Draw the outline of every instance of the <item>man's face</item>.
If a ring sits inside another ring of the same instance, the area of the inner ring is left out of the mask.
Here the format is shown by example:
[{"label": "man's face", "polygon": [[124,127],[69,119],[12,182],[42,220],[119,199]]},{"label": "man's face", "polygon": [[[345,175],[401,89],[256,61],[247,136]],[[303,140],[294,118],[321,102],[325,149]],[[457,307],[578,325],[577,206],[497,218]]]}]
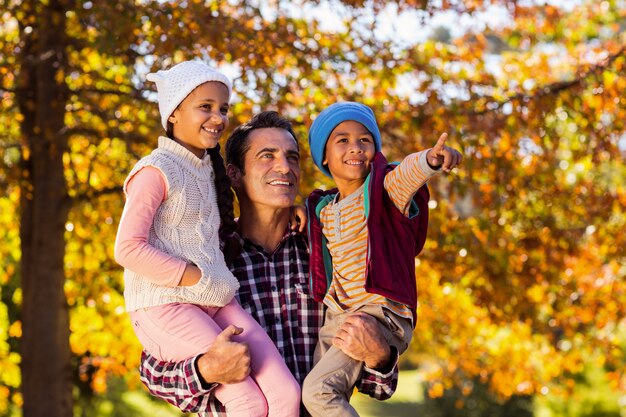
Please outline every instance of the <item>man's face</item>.
[{"label": "man's face", "polygon": [[300,177],[300,170],[299,163],[300,157],[296,141],[288,131],[278,128],[263,128],[254,130],[248,135],[248,143],[249,147],[244,158],[244,171],[242,172],[232,166],[229,166],[229,173],[241,204],[249,203],[255,205],[281,209],[293,206],[298,190]]}]

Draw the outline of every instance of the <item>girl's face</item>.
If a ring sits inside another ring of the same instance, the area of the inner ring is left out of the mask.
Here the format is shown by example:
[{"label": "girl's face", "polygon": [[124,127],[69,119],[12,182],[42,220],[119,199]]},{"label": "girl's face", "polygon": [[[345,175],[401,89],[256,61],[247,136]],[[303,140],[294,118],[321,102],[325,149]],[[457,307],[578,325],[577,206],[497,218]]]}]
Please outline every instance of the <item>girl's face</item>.
[{"label": "girl's face", "polygon": [[180,104],[168,119],[173,125],[173,139],[192,152],[201,159],[204,155],[205,149],[217,146],[219,140],[228,125],[228,119],[227,115],[229,107],[228,99],[229,99],[228,89],[223,83],[210,81],[200,85],[193,90]]}]

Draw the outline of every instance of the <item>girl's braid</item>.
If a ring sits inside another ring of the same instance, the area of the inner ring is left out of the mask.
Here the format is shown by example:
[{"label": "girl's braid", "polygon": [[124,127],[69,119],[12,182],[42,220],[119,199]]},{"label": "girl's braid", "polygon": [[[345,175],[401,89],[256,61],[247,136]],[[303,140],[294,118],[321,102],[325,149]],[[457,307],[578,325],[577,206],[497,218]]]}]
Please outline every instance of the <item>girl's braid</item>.
[{"label": "girl's braid", "polygon": [[215,186],[217,197],[217,203],[220,214],[220,227],[219,232],[221,242],[227,241],[237,227],[234,219],[233,201],[234,197],[231,187],[231,183],[226,171],[224,162],[220,152],[220,146],[219,144],[212,148],[206,149],[211,159],[215,176]]}]

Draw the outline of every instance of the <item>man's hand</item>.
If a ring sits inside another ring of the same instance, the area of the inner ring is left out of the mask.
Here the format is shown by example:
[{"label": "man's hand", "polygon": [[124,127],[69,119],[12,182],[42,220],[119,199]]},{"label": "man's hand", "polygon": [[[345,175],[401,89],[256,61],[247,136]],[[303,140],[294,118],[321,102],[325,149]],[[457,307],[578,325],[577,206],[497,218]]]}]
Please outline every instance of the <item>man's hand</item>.
[{"label": "man's hand", "polygon": [[375,318],[363,312],[356,312],[347,318],[333,339],[333,345],[342,350],[345,354],[358,361],[363,361],[368,368],[373,369],[377,369],[384,368],[390,360],[391,350],[383,334],[381,326]]},{"label": "man's hand", "polygon": [[435,146],[428,151],[426,158],[431,167],[441,167],[444,172],[449,172],[454,168],[460,164],[462,160],[462,156],[460,152],[445,145],[448,136],[447,133],[443,133],[438,140]]},{"label": "man's hand", "polygon": [[234,335],[241,334],[244,330],[233,325],[229,325],[226,329],[221,332],[217,337],[206,353],[199,357],[197,363],[198,369],[201,376],[207,383],[231,384],[243,381],[250,373],[250,356],[247,344],[231,341],[230,338]]}]

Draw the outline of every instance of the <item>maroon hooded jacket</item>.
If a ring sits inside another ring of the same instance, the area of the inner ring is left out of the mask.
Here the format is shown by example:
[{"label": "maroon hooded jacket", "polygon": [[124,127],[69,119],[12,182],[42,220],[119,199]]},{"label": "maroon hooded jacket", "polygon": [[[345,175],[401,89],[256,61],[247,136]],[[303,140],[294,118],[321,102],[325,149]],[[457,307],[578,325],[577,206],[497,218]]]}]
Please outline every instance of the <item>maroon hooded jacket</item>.
[{"label": "maroon hooded jacket", "polygon": [[[397,165],[388,163],[384,156],[378,151],[371,164],[371,171],[365,182],[365,209],[368,231],[368,247],[365,291],[381,295],[406,305],[412,310],[414,326],[416,321],[417,295],[415,272],[415,257],[421,252],[426,239],[428,224],[428,210],[429,192],[426,185],[422,186],[413,197],[409,217],[405,216],[394,204],[384,187],[384,177]],[[326,244],[319,218],[322,208],[333,200],[338,190],[334,189],[329,191],[316,190],[307,198],[308,228],[310,251],[310,285],[311,293],[316,301],[322,302],[332,279],[332,260]]]}]

